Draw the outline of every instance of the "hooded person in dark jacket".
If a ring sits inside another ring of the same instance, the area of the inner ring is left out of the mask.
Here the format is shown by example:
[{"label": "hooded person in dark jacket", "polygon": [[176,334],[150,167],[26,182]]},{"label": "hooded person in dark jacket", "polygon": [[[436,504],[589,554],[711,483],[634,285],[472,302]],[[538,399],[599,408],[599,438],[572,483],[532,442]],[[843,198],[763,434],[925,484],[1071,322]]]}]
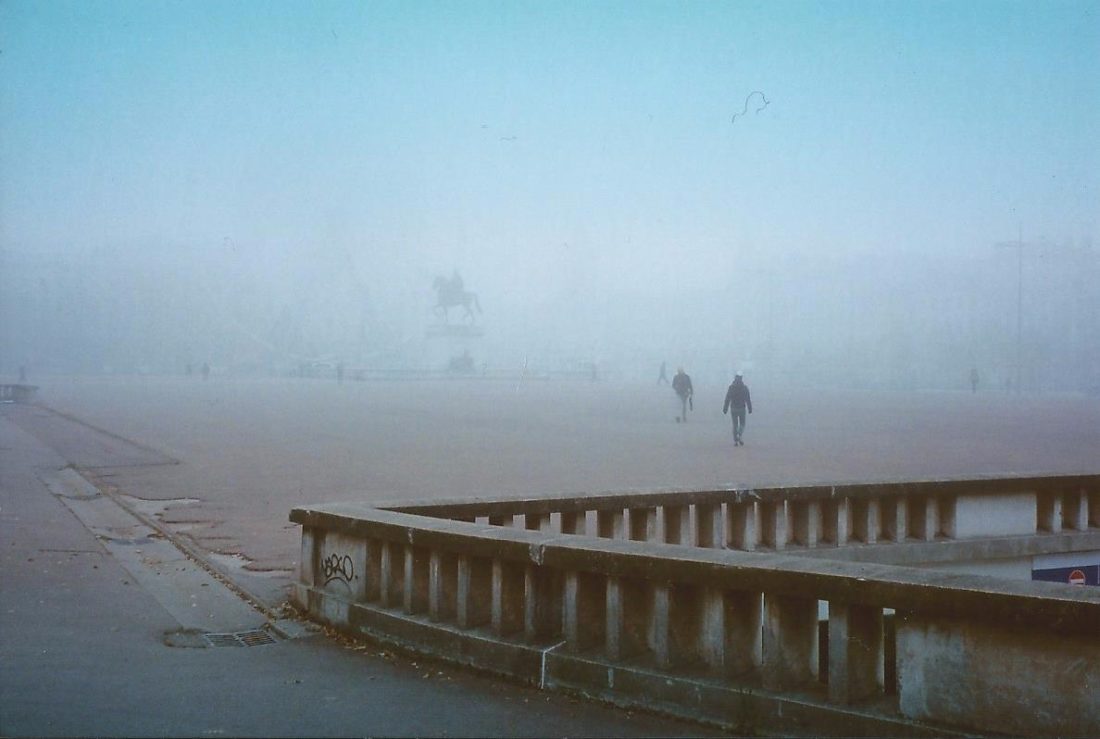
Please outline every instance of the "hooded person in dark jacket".
[{"label": "hooded person in dark jacket", "polygon": [[746,408],[749,415],[753,412],[749,388],[744,384],[742,375],[739,371],[735,376],[733,383],[728,388],[724,403],[723,412],[725,414],[732,409],[731,417],[733,426],[733,433],[736,447],[744,445],[742,437],[746,421]]},{"label": "hooded person in dark jacket", "polygon": [[689,375],[680,367],[673,379],[672,383],[672,387],[676,394],[680,403],[681,410],[680,415],[676,417],[677,422],[687,422],[687,411],[693,395],[693,386]]}]

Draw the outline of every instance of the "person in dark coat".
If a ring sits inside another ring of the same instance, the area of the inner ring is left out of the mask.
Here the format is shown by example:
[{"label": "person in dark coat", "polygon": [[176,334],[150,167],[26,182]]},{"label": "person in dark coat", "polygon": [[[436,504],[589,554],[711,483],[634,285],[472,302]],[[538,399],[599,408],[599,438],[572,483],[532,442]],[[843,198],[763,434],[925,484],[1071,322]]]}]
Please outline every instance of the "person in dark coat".
[{"label": "person in dark coat", "polygon": [[681,366],[672,380],[672,386],[679,399],[681,407],[681,414],[676,418],[677,422],[682,421],[686,423],[688,407],[692,401],[693,391],[692,383],[689,375],[685,373]]},{"label": "person in dark coat", "polygon": [[732,419],[734,441],[736,446],[744,446],[742,437],[746,421],[746,409],[749,415],[753,412],[749,388],[744,384],[742,373],[738,372],[728,389],[725,398],[723,412],[725,414],[732,409],[731,419]]}]

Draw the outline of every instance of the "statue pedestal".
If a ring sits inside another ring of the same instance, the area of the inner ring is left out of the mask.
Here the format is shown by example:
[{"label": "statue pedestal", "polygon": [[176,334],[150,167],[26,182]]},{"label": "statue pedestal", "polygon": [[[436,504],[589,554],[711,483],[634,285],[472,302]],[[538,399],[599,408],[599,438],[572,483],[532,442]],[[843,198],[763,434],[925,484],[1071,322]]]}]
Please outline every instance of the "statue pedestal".
[{"label": "statue pedestal", "polygon": [[469,324],[434,324],[428,326],[426,332],[426,338],[478,338],[483,336],[484,332],[481,326]]},{"label": "statue pedestal", "polygon": [[484,334],[483,328],[478,325],[462,323],[458,324],[433,324],[426,327],[426,342],[430,366],[436,370],[444,370],[454,375],[472,375],[477,373],[478,362],[473,357],[473,348],[475,340],[482,338]]}]

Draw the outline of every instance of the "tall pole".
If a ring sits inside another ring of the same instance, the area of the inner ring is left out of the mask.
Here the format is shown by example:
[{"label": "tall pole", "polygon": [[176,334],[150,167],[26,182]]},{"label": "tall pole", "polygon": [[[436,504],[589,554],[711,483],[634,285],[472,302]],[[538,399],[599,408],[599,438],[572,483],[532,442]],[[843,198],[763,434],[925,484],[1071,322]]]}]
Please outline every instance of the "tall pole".
[{"label": "tall pole", "polygon": [[1015,389],[1017,394],[1022,393],[1022,273],[1023,257],[1022,224],[1018,225],[1018,239],[1017,244],[1018,266],[1017,323],[1016,352],[1016,376]]},{"label": "tall pole", "polygon": [[994,245],[998,248],[1014,249],[1017,253],[1017,291],[1015,373],[1015,392],[1018,394],[1022,392],[1023,361],[1022,332],[1022,294],[1023,254],[1026,246],[1022,240],[1022,223],[1018,227],[1018,238],[1016,242],[1001,242]]}]

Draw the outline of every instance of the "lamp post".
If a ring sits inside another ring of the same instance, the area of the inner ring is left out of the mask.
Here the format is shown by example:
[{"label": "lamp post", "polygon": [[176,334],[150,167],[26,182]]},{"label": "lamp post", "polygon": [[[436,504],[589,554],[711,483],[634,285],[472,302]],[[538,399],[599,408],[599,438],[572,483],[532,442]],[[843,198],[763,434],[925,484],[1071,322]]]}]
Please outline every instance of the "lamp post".
[{"label": "lamp post", "polygon": [[1021,393],[1022,381],[1022,276],[1023,254],[1025,245],[1022,241],[1022,224],[1018,231],[1018,239],[1014,242],[998,242],[995,247],[1001,249],[1015,249],[1017,253],[1018,270],[1017,291],[1016,349],[1016,376],[1014,387],[1017,394]]}]

